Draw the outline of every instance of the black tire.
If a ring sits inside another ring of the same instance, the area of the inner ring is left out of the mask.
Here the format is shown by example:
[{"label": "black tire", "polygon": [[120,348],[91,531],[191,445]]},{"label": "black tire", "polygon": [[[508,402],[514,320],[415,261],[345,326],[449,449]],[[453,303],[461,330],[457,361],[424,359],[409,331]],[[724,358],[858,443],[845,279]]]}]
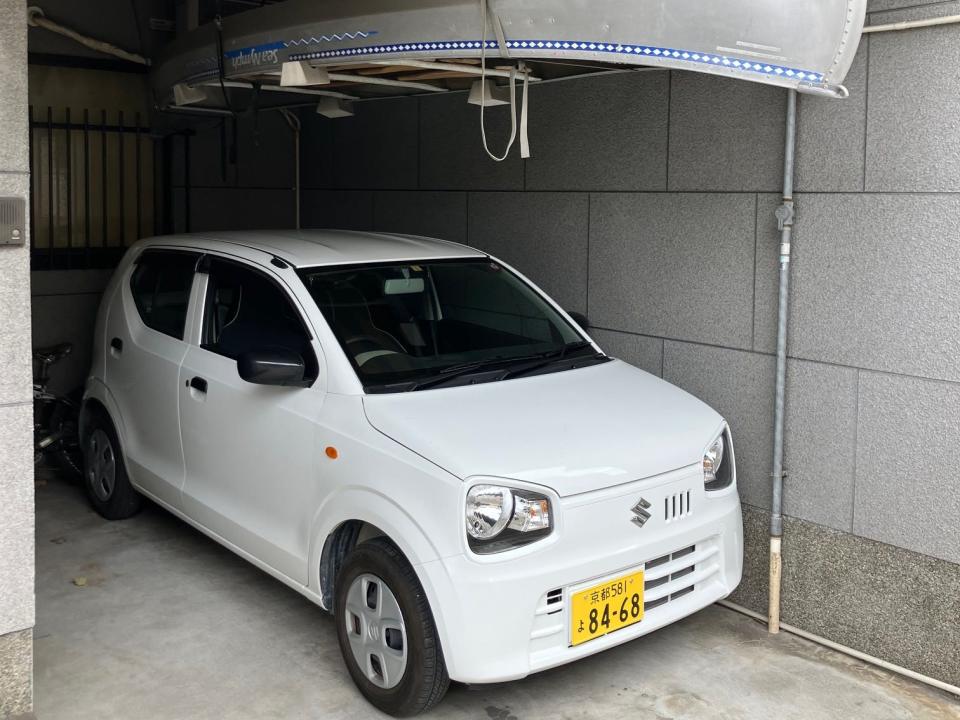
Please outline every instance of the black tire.
[{"label": "black tire", "polygon": [[[102,412],[93,412],[83,442],[83,486],[94,509],[106,519],[115,520],[129,518],[140,510],[143,498],[131,485],[126,471],[120,444],[112,423]],[[110,486],[103,481],[104,473],[97,471],[103,469],[103,464],[98,466],[96,460],[99,455],[102,463],[108,455],[113,461],[113,480]]]},{"label": "black tire", "polygon": [[[432,613],[426,596],[413,568],[396,546],[386,538],[378,537],[358,545],[347,558],[336,578],[335,615],[339,645],[352,679],[366,699],[381,711],[397,717],[411,716],[428,710],[441,701],[450,683]],[[371,575],[381,580],[393,594],[399,606],[406,634],[406,665],[398,684],[388,689],[380,687],[369,680],[354,655],[348,634],[347,596],[351,586],[361,575]]]}]

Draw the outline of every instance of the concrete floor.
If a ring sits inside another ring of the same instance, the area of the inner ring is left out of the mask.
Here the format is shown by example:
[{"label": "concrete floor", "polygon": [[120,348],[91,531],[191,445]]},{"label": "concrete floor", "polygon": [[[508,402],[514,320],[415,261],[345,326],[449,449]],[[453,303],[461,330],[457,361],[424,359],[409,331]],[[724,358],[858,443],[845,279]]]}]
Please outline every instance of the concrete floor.
[{"label": "concrete floor", "polygon": [[[301,596],[251,566],[160,509],[150,505],[134,519],[110,524],[92,512],[76,487],[52,477],[39,480],[37,490],[37,623],[35,631],[36,713],[39,720],[98,718],[176,719],[281,718],[362,718],[379,716],[356,692],[342,663],[331,618]],[[625,720],[738,719],[853,719],[960,718],[960,705],[947,696],[788,635],[769,636],[758,623],[716,605],[649,636],[578,663],[510,683],[487,686],[455,685],[430,718],[478,718],[482,720],[534,720],[538,718],[597,718]]]}]

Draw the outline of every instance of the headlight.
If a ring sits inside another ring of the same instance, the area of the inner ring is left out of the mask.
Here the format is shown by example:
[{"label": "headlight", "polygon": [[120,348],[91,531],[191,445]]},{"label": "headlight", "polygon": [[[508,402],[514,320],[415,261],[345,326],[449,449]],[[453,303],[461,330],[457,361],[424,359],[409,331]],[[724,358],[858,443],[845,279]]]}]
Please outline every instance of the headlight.
[{"label": "headlight", "polygon": [[477,553],[486,554],[499,552],[521,546],[541,538],[550,533],[552,526],[550,502],[548,498],[535,492],[492,485],[476,485],[470,489],[467,495],[465,509],[465,522],[469,545]]},{"label": "headlight", "polygon": [[723,435],[721,433],[707,450],[703,458],[704,480],[706,485],[717,480],[717,472],[722,464],[724,449]]},{"label": "headlight", "polygon": [[702,463],[704,476],[705,490],[717,490],[729,486],[733,478],[732,468],[733,462],[732,457],[728,462],[724,463],[725,443],[725,437],[728,437],[728,431],[725,427],[720,435],[712,442],[705,452]]},{"label": "headlight", "polygon": [[466,505],[466,521],[467,531],[470,536],[479,540],[488,540],[498,535],[512,518],[513,506],[513,493],[507,488],[489,485],[479,485],[472,488],[468,493]]}]

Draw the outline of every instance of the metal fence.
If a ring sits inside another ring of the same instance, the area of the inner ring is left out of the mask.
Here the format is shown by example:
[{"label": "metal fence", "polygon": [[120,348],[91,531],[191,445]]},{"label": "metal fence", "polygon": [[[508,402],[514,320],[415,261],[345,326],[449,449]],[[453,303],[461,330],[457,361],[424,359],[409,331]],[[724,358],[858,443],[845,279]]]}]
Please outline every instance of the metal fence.
[{"label": "metal fence", "polygon": [[131,120],[121,110],[109,118],[106,109],[95,113],[85,109],[79,117],[68,108],[61,109],[47,108],[37,116],[30,106],[31,253],[32,269],[76,269],[110,267],[116,264],[125,249],[137,239],[160,231],[157,174],[162,142],[154,139],[137,112]]}]

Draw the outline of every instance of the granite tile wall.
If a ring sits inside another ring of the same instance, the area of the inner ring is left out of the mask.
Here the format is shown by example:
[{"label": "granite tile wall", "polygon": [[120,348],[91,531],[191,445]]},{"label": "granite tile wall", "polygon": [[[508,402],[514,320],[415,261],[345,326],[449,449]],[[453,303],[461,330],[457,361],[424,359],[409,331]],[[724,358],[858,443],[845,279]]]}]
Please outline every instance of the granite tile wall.
[{"label": "granite tile wall", "polygon": [[[531,87],[531,159],[522,162],[515,150],[503,164],[488,160],[480,144],[477,111],[461,94],[422,98],[384,112],[331,155],[331,137],[349,137],[334,121],[312,118],[304,142],[304,164],[330,158],[309,190],[312,226],[369,227],[445,237],[487,249],[521,269],[569,308],[587,312],[595,339],[608,351],[705,399],[728,418],[736,446],[741,497],[746,511],[748,572],[736,599],[760,611],[766,610],[766,528],[770,489],[778,237],[774,211],[780,201],[786,96],[780,89],[682,72],[653,69]],[[798,110],[795,234],[787,375],[784,621],[950,682],[959,683],[956,629],[954,599],[960,563],[960,477],[950,470],[951,449],[960,443],[959,285],[953,279],[960,257],[960,135],[957,131],[960,26],[865,36],[846,81],[851,96],[843,102],[801,95]],[[869,24],[960,12],[960,2],[870,0]],[[389,166],[401,154],[417,174],[356,166],[373,134],[390,133]],[[508,115],[499,107],[486,114],[491,149],[499,150],[509,131]]]},{"label": "granite tile wall", "polygon": [[44,270],[32,272],[30,277],[31,299],[30,310],[33,331],[32,344],[35,348],[69,342],[74,346],[72,352],[56,364],[51,373],[49,388],[54,393],[70,393],[85,384],[90,368],[95,321],[102,294],[112,274],[112,270]]},{"label": "granite tile wall", "polygon": [[[173,135],[171,160],[173,232],[281,228],[295,228],[295,149],[294,134],[284,117],[278,112],[263,112],[256,115],[241,114],[234,123],[230,118],[203,119],[190,128],[193,133],[188,137]],[[328,188],[329,162],[304,164],[301,168],[301,186]],[[330,153],[335,146],[331,139],[320,132],[303,132],[305,140],[300,152]],[[310,198],[304,196],[301,217],[310,218]]]},{"label": "granite tile wall", "polygon": [[20,630],[0,635],[0,718],[25,719],[33,715],[29,713],[33,705],[32,690],[33,658],[33,642],[31,630]]},{"label": "granite tile wall", "polygon": [[467,239],[470,244],[497,256],[526,274],[567,309],[583,312],[587,309],[588,254],[585,242],[588,219],[588,196],[584,193],[543,193],[539,192],[509,193],[473,193],[469,202]]},{"label": "granite tile wall", "polygon": [[[785,518],[783,545],[782,622],[960,687],[960,625],[955,621],[960,611],[960,565],[789,516]],[[767,603],[768,536],[769,512],[744,506],[745,561],[743,581],[730,599],[765,614]]]},{"label": "granite tile wall", "polygon": [[[0,316],[4,317],[0,331],[0,366],[4,367],[0,381],[0,716],[26,713],[32,709],[32,629],[35,617],[34,596],[34,514],[32,444],[31,349],[31,317],[28,226],[24,245],[0,245]],[[27,29],[24,4],[16,0],[0,0],[0,129],[0,196],[21,198],[28,203],[29,183],[27,109]]]}]

